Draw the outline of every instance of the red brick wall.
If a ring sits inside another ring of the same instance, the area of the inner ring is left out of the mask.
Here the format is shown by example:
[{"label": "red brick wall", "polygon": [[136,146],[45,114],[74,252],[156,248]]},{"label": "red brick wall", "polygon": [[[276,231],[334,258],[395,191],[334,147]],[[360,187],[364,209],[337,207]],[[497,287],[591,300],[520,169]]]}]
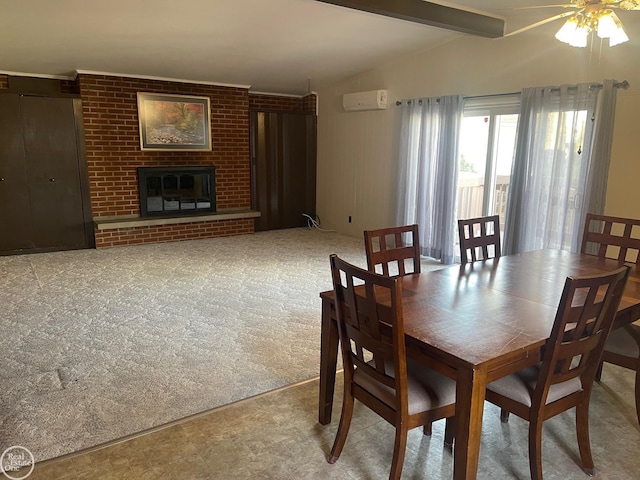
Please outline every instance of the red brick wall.
[{"label": "red brick wall", "polygon": [[314,94],[310,94],[302,98],[303,110],[306,112],[311,112],[315,114],[317,110],[316,106],[317,104],[317,96]]},{"label": "red brick wall", "polygon": [[70,94],[79,94],[79,83],[76,78],[76,80],[61,80],[60,84],[61,88],[61,93]]},{"label": "red brick wall", "polygon": [[[216,196],[218,209],[250,207],[249,127],[248,122],[248,93],[246,89],[179,83],[174,82],[81,74],[79,80],[82,102],[92,209],[94,217],[139,214],[137,175],[137,166],[163,166],[216,165]],[[211,103],[211,118],[212,152],[142,151],[140,147],[137,107],[137,92],[144,92],[209,96]]]},{"label": "red brick wall", "polygon": [[[261,110],[296,113],[315,113],[315,95],[311,95],[306,97],[296,97],[261,94],[249,94],[249,108],[255,110]],[[309,97],[313,97],[313,101],[305,100]]]},{"label": "red brick wall", "polygon": [[96,248],[163,242],[208,238],[244,234],[254,233],[254,219],[240,219],[238,220],[230,220],[210,222],[197,222],[171,225],[125,228],[100,231],[96,231]]},{"label": "red brick wall", "polygon": [[[78,94],[79,92],[78,84],[76,80],[60,80],[60,93],[69,94]],[[0,89],[9,89],[9,75],[5,74],[0,74]]]},{"label": "red brick wall", "polygon": [[[138,166],[159,166],[214,165],[216,169],[216,200],[218,209],[239,208],[249,209],[251,204],[249,145],[248,93],[247,89],[112,76],[80,74],[78,78],[79,89],[82,100],[92,213],[94,217],[139,215],[139,198],[137,172]],[[143,92],[205,96],[210,97],[212,151],[202,152],[142,151],[140,147],[137,107],[137,92]],[[100,246],[155,242],[252,232],[253,220],[238,222],[208,222],[114,230],[96,231],[96,246]]]}]

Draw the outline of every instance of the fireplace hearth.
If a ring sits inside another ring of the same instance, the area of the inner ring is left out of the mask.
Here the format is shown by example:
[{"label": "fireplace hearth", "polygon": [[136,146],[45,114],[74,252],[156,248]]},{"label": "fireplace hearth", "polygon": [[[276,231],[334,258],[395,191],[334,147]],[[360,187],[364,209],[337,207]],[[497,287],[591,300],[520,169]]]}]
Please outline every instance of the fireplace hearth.
[{"label": "fireplace hearth", "polygon": [[211,213],[216,212],[215,189],[215,166],[193,166],[191,167],[138,167],[138,178],[140,197],[140,217],[169,216],[184,216]]}]

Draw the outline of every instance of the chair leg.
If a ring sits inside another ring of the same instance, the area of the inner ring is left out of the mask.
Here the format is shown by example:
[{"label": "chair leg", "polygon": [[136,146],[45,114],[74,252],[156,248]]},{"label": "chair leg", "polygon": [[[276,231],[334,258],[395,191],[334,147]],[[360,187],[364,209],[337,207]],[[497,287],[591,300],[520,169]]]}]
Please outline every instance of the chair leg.
[{"label": "chair leg", "polygon": [[542,444],[541,440],[542,432],[542,420],[538,418],[531,418],[529,428],[529,457],[531,480],[542,480]]},{"label": "chair leg", "polygon": [[509,411],[505,409],[501,409],[500,418],[501,422],[504,423],[508,423],[509,419],[510,412]]},{"label": "chair leg", "polygon": [[455,417],[446,418],[445,428],[444,443],[445,447],[451,449],[454,443],[455,427]]},{"label": "chair leg", "polygon": [[635,396],[636,406],[637,416],[639,424],[640,424],[640,366],[639,364],[637,372],[636,370],[635,389]]},{"label": "chair leg", "polygon": [[430,423],[426,423],[423,427],[423,434],[427,436],[431,436],[432,434],[432,422],[428,422]]},{"label": "chair leg", "polygon": [[595,470],[590,446],[589,433],[589,400],[588,398],[576,407],[576,430],[579,450],[583,469],[587,475],[594,476]]},{"label": "chair leg", "polygon": [[406,425],[396,426],[396,432],[393,456],[391,468],[389,476],[389,480],[399,480],[402,472],[405,455],[408,431]]},{"label": "chair leg", "polygon": [[600,382],[601,378],[602,371],[604,362],[601,360],[596,371],[595,378],[596,381]]},{"label": "chair leg", "polygon": [[350,386],[346,385],[343,400],[342,412],[337,433],[328,461],[331,464],[335,463],[338,459],[344,446],[349,430],[354,408],[354,398],[350,391]]}]

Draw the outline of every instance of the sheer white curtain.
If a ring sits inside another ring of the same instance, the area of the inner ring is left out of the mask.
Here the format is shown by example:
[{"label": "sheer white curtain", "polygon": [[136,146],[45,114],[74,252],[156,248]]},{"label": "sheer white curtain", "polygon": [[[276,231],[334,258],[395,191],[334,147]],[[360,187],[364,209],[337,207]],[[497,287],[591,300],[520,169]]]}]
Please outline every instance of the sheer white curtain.
[{"label": "sheer white curtain", "polygon": [[454,263],[455,217],[455,208],[458,168],[457,164],[458,152],[458,142],[464,102],[462,95],[408,100],[402,101],[401,139],[400,143],[397,209],[397,224],[418,224],[422,255],[440,259],[444,264]]},{"label": "sheer white curtain", "polygon": [[590,167],[593,121],[598,92],[590,83],[573,86],[526,88],[522,92],[516,151],[512,173],[506,217],[504,248],[505,255],[544,248],[578,250],[585,209],[585,193]]},{"label": "sheer white curtain", "polygon": [[580,233],[584,230],[585,213],[604,214],[604,209],[613,137],[613,133],[618,86],[626,86],[626,82],[619,84],[613,80],[604,80],[602,91],[599,96],[596,110],[591,158],[586,191],[583,203],[584,214],[581,218],[581,224]]}]

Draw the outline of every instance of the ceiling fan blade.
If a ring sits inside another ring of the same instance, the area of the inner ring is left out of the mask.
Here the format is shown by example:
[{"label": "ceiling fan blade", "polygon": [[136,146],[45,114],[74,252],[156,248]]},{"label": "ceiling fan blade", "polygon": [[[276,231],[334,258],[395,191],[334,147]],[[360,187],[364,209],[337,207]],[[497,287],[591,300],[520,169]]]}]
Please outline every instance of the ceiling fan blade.
[{"label": "ceiling fan blade", "polygon": [[502,38],[511,36],[522,33],[531,29],[536,28],[543,25],[568,16],[574,15],[575,12],[566,12],[559,14],[540,21],[506,34]]}]

